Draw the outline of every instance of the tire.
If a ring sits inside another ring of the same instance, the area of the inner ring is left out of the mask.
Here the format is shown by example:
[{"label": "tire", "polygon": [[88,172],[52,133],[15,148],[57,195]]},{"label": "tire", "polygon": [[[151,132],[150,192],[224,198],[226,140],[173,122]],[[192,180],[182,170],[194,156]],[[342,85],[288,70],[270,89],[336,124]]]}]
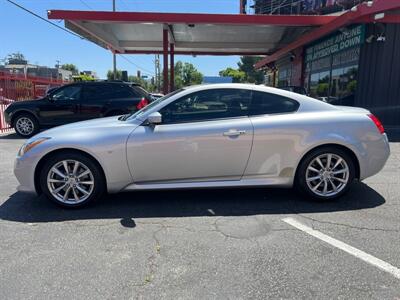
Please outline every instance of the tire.
[{"label": "tire", "polygon": [[[91,158],[83,154],[72,152],[61,152],[47,159],[40,173],[40,185],[41,189],[48,199],[60,206],[67,208],[76,208],[86,206],[101,198],[105,191],[105,181],[103,173],[100,166]],[[68,175],[65,168],[65,163],[67,163]],[[76,163],[78,163],[78,167],[75,168]],[[58,172],[54,171],[55,168]]]},{"label": "tire", "polygon": [[[306,197],[314,200],[325,201],[336,199],[345,194],[349,189],[355,178],[355,163],[350,155],[345,151],[337,147],[331,146],[327,146],[316,149],[307,154],[301,161],[296,174],[295,183],[295,187]],[[327,168],[329,158],[331,162]],[[318,162],[318,158],[322,164],[322,165]],[[325,185],[327,186],[325,191]]]},{"label": "tire", "polygon": [[39,124],[37,120],[33,115],[26,113],[22,113],[18,115],[14,119],[13,123],[13,127],[18,135],[24,138],[28,138],[33,136],[34,135],[39,132]]}]

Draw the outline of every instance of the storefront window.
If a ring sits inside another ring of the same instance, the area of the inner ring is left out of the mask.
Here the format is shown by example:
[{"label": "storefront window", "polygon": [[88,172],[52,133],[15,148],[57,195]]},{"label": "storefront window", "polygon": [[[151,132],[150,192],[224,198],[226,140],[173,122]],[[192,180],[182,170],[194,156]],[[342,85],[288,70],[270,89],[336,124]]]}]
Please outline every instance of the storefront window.
[{"label": "storefront window", "polygon": [[285,87],[290,85],[291,71],[291,67],[289,66],[285,68],[284,67],[279,70],[278,77],[278,87]]},{"label": "storefront window", "polygon": [[357,79],[358,65],[360,53],[360,46],[364,39],[364,28],[361,24],[355,27],[351,27],[345,32],[337,33],[319,41],[305,50],[306,55],[304,79],[304,84],[308,91],[310,96],[326,101],[333,104],[350,105],[354,105],[354,96],[357,86]]}]

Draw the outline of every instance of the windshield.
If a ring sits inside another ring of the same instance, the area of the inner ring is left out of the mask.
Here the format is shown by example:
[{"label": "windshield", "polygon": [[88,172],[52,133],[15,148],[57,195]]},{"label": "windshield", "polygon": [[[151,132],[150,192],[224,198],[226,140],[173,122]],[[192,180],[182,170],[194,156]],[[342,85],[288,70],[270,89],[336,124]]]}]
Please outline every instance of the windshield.
[{"label": "windshield", "polygon": [[184,89],[179,89],[164,96],[155,100],[148,105],[143,108],[142,109],[130,114],[126,115],[122,120],[125,120],[129,118],[135,118],[141,115],[154,107],[165,100],[169,99],[172,96],[182,91]]}]

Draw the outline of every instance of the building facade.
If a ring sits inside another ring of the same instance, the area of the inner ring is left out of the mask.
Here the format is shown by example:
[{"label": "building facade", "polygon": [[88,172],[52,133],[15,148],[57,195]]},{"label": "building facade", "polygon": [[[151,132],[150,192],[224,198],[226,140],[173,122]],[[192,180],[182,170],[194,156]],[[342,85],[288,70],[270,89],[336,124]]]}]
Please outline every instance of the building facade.
[{"label": "building facade", "polygon": [[[307,94],[315,98],[337,105],[346,105],[363,107],[373,111],[387,128],[400,129],[400,24],[395,22],[391,23],[370,22],[350,25],[339,29],[287,53],[275,61],[264,66],[266,73],[266,85],[277,87],[295,86],[304,88]],[[271,1],[255,1],[254,12],[263,12],[261,2],[265,5]],[[324,4],[343,5],[346,1],[338,1],[330,3],[326,0]],[[322,11],[322,1],[314,1],[320,4],[318,12]],[[284,4],[289,1],[280,1]]]}]

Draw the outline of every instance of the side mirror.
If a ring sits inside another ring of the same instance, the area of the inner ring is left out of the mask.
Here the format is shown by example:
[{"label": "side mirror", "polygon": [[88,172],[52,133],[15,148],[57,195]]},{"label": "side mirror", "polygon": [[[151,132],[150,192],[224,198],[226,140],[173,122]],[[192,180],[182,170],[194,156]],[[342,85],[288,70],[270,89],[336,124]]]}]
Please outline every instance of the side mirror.
[{"label": "side mirror", "polygon": [[48,93],[45,97],[49,102],[53,102],[54,101],[52,96],[49,94]]},{"label": "side mirror", "polygon": [[150,125],[154,125],[161,124],[162,122],[162,115],[158,112],[154,112],[150,114],[147,118],[147,123]]}]

